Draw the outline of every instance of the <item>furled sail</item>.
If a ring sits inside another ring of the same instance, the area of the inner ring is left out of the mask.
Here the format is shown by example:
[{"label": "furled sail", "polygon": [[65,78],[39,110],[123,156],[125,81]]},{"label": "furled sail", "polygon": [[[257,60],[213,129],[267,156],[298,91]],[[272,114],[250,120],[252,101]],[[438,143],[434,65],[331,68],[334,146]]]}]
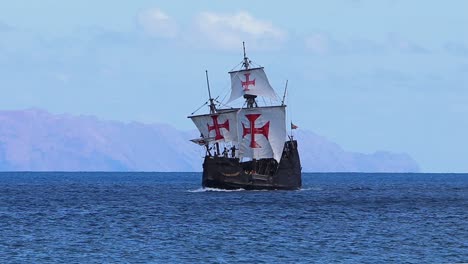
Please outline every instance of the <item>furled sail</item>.
[{"label": "furled sail", "polygon": [[205,115],[189,116],[192,120],[202,135],[202,137],[208,142],[210,141],[223,142],[237,141],[237,115],[236,117],[237,110],[232,110],[234,111]]},{"label": "furled sail", "polygon": [[266,97],[275,100],[277,99],[276,93],[271,86],[265,73],[262,66],[261,68],[256,68],[230,72],[231,80],[231,94],[228,103],[233,101],[238,98],[243,96],[244,94],[255,95]]},{"label": "furled sail", "polygon": [[273,107],[267,107],[249,108],[241,109],[238,113],[238,119],[239,153],[240,157],[247,157],[255,159],[268,158],[273,158],[280,163],[286,137],[285,120],[285,106],[275,106]]}]

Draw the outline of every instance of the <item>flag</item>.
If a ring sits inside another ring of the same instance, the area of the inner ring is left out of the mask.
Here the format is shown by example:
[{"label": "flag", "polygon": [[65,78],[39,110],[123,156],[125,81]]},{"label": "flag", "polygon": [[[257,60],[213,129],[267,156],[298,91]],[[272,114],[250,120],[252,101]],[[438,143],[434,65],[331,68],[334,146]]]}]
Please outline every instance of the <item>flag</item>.
[{"label": "flag", "polygon": [[298,127],[299,126],[295,125],[291,122],[291,129],[297,129]]}]

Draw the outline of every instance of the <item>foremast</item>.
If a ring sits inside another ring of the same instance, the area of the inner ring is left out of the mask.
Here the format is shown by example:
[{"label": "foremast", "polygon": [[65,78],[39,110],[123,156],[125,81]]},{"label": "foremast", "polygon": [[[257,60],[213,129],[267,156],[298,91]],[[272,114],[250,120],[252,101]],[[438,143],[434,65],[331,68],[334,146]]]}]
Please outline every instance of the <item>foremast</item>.
[{"label": "foremast", "polygon": [[[216,105],[215,105],[213,97],[211,95],[210,85],[209,82],[208,72],[209,71],[205,70],[207,86],[209,98],[209,103],[210,115],[214,115],[216,112]],[[220,153],[219,143],[217,142],[215,143],[216,153]],[[207,153],[210,153],[209,144],[205,144],[206,149]],[[202,136],[203,137],[204,137],[203,133]]]},{"label": "foremast", "polygon": [[209,71],[205,70],[207,86],[209,98],[209,104],[210,114],[215,114],[216,112],[216,106],[214,102],[214,98],[211,95],[210,85],[209,83],[208,72]]}]

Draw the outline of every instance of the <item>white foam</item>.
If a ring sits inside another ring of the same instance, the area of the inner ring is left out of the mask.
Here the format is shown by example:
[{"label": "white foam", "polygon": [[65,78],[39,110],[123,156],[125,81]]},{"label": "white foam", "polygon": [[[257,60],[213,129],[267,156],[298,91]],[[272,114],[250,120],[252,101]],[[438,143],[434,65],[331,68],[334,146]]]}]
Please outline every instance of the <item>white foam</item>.
[{"label": "white foam", "polygon": [[297,191],[323,191],[323,189],[321,188],[314,187],[316,188],[309,187],[311,188],[302,188]]},{"label": "white foam", "polygon": [[206,187],[208,188],[200,188],[193,190],[188,190],[188,192],[196,193],[201,192],[232,192],[245,191],[245,189],[240,188],[238,189],[230,190],[214,188]]}]

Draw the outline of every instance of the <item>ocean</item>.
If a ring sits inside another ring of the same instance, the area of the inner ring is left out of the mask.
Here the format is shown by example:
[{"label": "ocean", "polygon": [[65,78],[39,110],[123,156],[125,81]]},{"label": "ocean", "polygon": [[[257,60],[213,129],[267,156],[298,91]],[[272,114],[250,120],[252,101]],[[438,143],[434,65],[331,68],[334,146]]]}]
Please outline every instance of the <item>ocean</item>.
[{"label": "ocean", "polygon": [[242,191],[204,190],[200,188],[201,173],[183,173],[29,172],[0,173],[0,263],[388,263],[453,263],[468,262],[468,174],[409,174],[303,173],[303,189],[298,191]]}]

